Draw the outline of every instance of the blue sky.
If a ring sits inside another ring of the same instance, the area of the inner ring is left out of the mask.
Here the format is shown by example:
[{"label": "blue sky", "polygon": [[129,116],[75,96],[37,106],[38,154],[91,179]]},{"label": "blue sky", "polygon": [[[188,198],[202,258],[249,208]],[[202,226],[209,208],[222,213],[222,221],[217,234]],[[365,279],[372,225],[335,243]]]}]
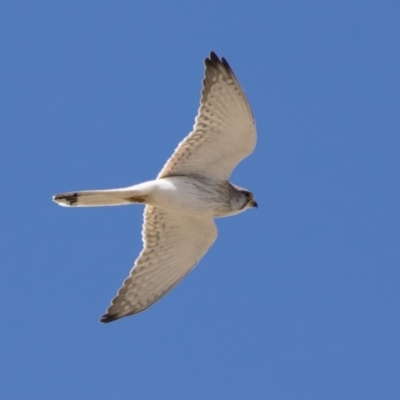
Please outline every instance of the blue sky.
[{"label": "blue sky", "polygon": [[[0,275],[1,326],[0,331],[0,397],[6,399],[249,399],[364,399],[400,399],[400,371],[400,226],[400,104],[399,1],[207,1],[157,1],[84,1],[54,2],[4,1],[0,7],[1,60],[0,67],[0,158],[2,185]],[[233,182],[254,192],[260,208],[218,221],[219,239],[198,266],[173,292],[144,313],[106,325],[97,322],[132,266],[141,246],[142,206],[66,210],[52,203],[51,196],[62,191],[122,187],[154,178],[179,141],[190,131],[198,108],[204,59],[212,49],[228,59],[247,94],[257,121],[258,145],[253,155],[241,163],[232,176]]]}]

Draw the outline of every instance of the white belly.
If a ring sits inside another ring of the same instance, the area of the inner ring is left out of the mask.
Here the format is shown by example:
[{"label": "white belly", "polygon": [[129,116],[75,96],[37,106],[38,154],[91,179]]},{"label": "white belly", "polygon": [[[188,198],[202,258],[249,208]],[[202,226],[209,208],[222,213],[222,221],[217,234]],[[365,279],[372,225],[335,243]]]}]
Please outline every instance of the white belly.
[{"label": "white belly", "polygon": [[198,215],[205,215],[214,217],[221,213],[217,210],[221,207],[221,201],[219,193],[213,189],[213,182],[200,181],[194,178],[181,176],[183,177],[172,177],[164,178],[153,181],[154,187],[149,197],[148,203],[155,206],[169,211],[183,214]]}]

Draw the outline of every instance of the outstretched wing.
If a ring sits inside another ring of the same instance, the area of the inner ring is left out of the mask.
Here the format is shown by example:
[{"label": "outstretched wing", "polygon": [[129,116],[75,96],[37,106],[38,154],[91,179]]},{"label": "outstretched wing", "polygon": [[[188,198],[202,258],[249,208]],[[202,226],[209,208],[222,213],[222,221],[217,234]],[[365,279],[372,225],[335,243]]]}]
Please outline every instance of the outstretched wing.
[{"label": "outstretched wing", "polygon": [[133,267],[128,278],[124,282],[106,313],[101,318],[101,322],[110,322],[122,317],[138,313],[151,306],[165,295],[183,279],[205,254],[217,237],[217,230],[212,218],[200,218],[167,212],[158,208],[147,205],[144,214],[144,221],[142,234],[144,247]]},{"label": "outstretched wing", "polygon": [[227,61],[223,58],[219,59],[215,53],[211,52],[209,58],[205,58],[205,74],[199,111],[195,121],[194,129],[178,146],[159,174],[158,178],[176,175],[200,174],[227,181],[236,165],[253,151],[256,143],[256,130],[251,108],[239,83]]}]

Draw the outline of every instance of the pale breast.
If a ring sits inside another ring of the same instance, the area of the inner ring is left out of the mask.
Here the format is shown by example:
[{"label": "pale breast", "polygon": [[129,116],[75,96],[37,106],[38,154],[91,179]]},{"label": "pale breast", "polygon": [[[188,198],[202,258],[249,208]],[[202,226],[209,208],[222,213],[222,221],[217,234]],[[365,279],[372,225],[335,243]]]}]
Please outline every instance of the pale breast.
[{"label": "pale breast", "polygon": [[228,183],[221,182],[221,183],[205,178],[186,176],[177,176],[175,177],[169,177],[156,180],[156,185],[150,196],[148,203],[157,207],[173,212],[198,216],[205,215],[215,217],[231,214],[231,203],[229,197]]}]

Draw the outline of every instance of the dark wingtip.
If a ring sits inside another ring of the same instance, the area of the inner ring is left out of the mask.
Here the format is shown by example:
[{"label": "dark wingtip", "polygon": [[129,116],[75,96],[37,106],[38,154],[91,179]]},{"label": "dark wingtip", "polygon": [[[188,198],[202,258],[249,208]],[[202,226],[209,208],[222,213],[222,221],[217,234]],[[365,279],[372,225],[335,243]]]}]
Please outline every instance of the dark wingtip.
[{"label": "dark wingtip", "polygon": [[112,322],[118,319],[119,317],[115,314],[105,314],[100,317],[100,322],[103,323],[107,323]]},{"label": "dark wingtip", "polygon": [[221,61],[223,65],[228,71],[232,73],[232,70],[229,64],[225,58],[223,57],[222,56]]},{"label": "dark wingtip", "polygon": [[229,73],[233,73],[231,68],[229,64],[225,58],[223,57],[220,59],[214,51],[211,51],[209,57],[205,59],[205,65],[207,66],[211,66],[215,68],[222,67],[228,71]]},{"label": "dark wingtip", "polygon": [[209,57],[208,56],[205,60],[205,64],[209,66],[212,66],[217,67],[221,62],[221,61],[217,55],[214,51],[211,51]]},{"label": "dark wingtip", "polygon": [[209,57],[212,62],[220,62],[220,60],[216,53],[213,51],[211,51]]}]

